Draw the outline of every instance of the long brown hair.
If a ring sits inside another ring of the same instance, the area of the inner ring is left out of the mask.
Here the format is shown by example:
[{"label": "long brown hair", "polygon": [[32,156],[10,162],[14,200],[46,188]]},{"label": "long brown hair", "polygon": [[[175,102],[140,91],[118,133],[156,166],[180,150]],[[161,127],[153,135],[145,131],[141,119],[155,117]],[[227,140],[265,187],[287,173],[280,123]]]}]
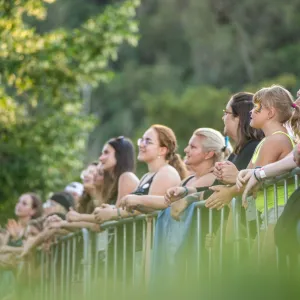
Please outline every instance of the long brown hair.
[{"label": "long brown hair", "polygon": [[264,132],[260,129],[256,129],[250,126],[250,112],[253,108],[253,98],[254,94],[246,92],[240,92],[233,95],[230,100],[230,104],[232,111],[232,117],[239,117],[239,122],[237,132],[237,137],[238,139],[233,153],[238,154],[245,145],[250,141],[256,140],[259,141],[264,138]]},{"label": "long brown hair", "polygon": [[114,168],[113,172],[104,171],[104,179],[102,193],[102,197],[106,203],[115,204],[118,194],[118,182],[121,175],[126,172],[135,172],[135,150],[132,141],[128,138],[122,136],[110,139],[106,144],[108,144],[115,149],[116,166]]},{"label": "long brown hair", "polygon": [[158,135],[159,142],[161,147],[165,147],[169,150],[168,151],[165,158],[171,166],[173,166],[178,172],[181,178],[182,179],[187,177],[187,170],[185,165],[177,151],[178,146],[177,145],[177,140],[175,134],[172,129],[168,127],[163,125],[155,124],[150,127],[154,129]]}]

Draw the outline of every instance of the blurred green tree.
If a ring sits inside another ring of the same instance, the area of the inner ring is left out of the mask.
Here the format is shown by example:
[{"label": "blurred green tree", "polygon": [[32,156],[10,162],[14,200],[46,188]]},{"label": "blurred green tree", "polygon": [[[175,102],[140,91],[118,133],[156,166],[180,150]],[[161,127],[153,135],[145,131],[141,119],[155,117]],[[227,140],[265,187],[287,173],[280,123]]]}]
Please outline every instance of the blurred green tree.
[{"label": "blurred green tree", "polygon": [[118,47],[125,42],[134,47],[137,43],[138,26],[135,17],[138,1],[130,0],[111,6],[106,6],[103,12],[88,19],[79,28],[69,29],[56,29],[39,34],[29,21],[30,18],[45,19],[47,10],[45,4],[55,2],[51,0],[21,0],[19,1],[0,1],[0,34],[1,38],[0,53],[1,79],[0,100],[0,180],[1,184],[0,197],[0,220],[5,220],[3,216],[21,193],[28,191],[36,191],[44,195],[48,192],[59,189],[78,176],[83,165],[86,139],[96,119],[87,114],[88,103],[83,103],[84,92],[100,82],[108,82],[113,74],[108,62],[118,59]]}]

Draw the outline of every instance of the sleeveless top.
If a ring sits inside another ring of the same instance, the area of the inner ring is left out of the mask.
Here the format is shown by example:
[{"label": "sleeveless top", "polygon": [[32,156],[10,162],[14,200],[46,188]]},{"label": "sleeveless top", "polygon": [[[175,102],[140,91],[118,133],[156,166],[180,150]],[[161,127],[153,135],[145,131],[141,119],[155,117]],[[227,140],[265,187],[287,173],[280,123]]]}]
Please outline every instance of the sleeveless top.
[{"label": "sleeveless top", "polygon": [[144,175],[141,180],[136,190],[130,194],[137,195],[148,195],[149,193],[150,187],[156,174],[155,172],[146,182],[143,182],[143,179],[148,175],[146,174]]},{"label": "sleeveless top", "polygon": [[[265,208],[264,203],[264,192],[265,191],[261,190],[257,192],[256,203],[256,207],[259,212],[263,213]],[[274,207],[274,187],[270,185],[267,189],[267,194],[266,192],[267,200],[267,204],[268,210]],[[284,186],[282,185],[278,185],[277,183],[277,200],[278,206],[282,206],[285,204],[284,197]],[[258,158],[259,153],[262,146],[266,138],[264,138],[258,145],[256,148],[251,160],[252,163],[255,164]],[[287,136],[290,140],[293,147],[295,146],[295,144],[291,136],[284,132],[280,131],[276,131],[271,135],[278,134],[283,134]],[[288,187],[288,193],[294,190],[294,188],[293,184],[289,184]]]},{"label": "sleeveless top", "polygon": [[186,186],[189,181],[195,177],[195,175],[192,175],[190,176],[183,181],[181,185],[182,187]]},{"label": "sleeveless top", "polygon": [[[255,164],[258,158],[259,153],[261,148],[263,144],[266,139],[265,137],[264,139],[262,139],[260,143],[257,146],[251,160],[252,164]],[[283,134],[287,136],[290,140],[293,147],[295,146],[294,142],[291,136],[288,134],[284,132],[280,131],[277,131],[272,134],[272,135],[277,134]]]}]

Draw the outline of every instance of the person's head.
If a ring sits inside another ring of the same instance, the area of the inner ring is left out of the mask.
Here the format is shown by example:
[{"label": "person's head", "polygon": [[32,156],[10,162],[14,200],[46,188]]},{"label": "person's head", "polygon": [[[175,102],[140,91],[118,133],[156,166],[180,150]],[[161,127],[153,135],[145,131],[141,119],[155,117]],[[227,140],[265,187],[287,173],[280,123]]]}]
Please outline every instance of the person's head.
[{"label": "person's head", "polygon": [[104,171],[102,165],[99,163],[97,167],[95,176],[94,177],[94,183],[95,187],[99,189],[103,187],[104,181]]},{"label": "person's head", "polygon": [[42,201],[38,195],[34,193],[26,193],[21,195],[17,204],[16,203],[15,211],[15,215],[19,218],[23,218],[34,219],[38,218],[42,215],[43,211]]},{"label": "person's head", "polygon": [[99,158],[99,162],[101,163],[101,167],[104,172],[104,177],[102,193],[104,200],[110,202],[116,200],[117,195],[118,191],[118,181],[121,175],[126,172],[135,172],[135,150],[133,145],[130,139],[121,136],[119,137],[110,139],[104,146],[101,154]]},{"label": "person's head", "polygon": [[299,109],[296,104],[294,106],[293,98],[290,92],[281,86],[277,85],[273,85],[270,87],[263,88],[254,94],[253,99],[254,107],[251,112],[251,120],[250,125],[255,128],[263,128],[264,124],[277,122],[283,124],[288,123],[286,122],[291,121],[292,128],[297,130],[297,125],[299,118]]},{"label": "person's head", "polygon": [[116,177],[118,177],[125,172],[133,172],[135,168],[135,152],[134,147],[130,139],[120,136],[122,137],[114,138],[110,139],[104,146],[101,154],[99,158],[99,161],[101,164],[102,169],[106,172],[108,171],[112,173]]},{"label": "person's head", "polygon": [[167,162],[177,170],[181,178],[186,177],[187,172],[184,164],[180,157],[177,153],[177,142],[176,137],[172,129],[168,127],[163,125],[155,124],[150,127],[144,134],[143,136],[138,142],[139,149],[138,160],[148,163],[150,163],[156,160],[163,160]]},{"label": "person's head", "polygon": [[70,209],[74,207],[74,199],[72,195],[66,192],[57,192],[52,194],[50,198],[44,204],[44,210],[46,215],[51,215],[49,214],[57,213],[66,214]]},{"label": "person's head", "polygon": [[73,197],[76,204],[81,196],[82,196],[84,188],[83,184],[78,182],[72,182],[65,187],[64,191],[71,194]]},{"label": "person's head", "polygon": [[224,134],[228,136],[234,140],[236,144],[234,151],[237,155],[249,140],[261,140],[264,136],[263,132],[259,129],[256,129],[250,126],[250,113],[253,108],[253,93],[241,92],[232,96],[226,106],[223,117],[224,125]]},{"label": "person's head", "polygon": [[80,177],[83,183],[84,187],[87,186],[93,185],[95,174],[96,176],[98,162],[92,162],[82,171]]},{"label": "person's head", "polygon": [[195,167],[206,161],[211,163],[212,167],[216,162],[224,160],[226,147],[225,144],[225,139],[222,134],[218,131],[210,128],[200,128],[195,130],[190,140],[188,145],[185,149],[186,157],[185,163],[191,168]]}]

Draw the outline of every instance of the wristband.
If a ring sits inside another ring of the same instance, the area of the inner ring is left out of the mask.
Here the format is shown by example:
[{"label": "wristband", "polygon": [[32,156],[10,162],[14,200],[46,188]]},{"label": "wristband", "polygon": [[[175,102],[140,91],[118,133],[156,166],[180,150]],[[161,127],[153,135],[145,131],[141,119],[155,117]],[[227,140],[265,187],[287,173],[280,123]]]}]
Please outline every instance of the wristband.
[{"label": "wristband", "polygon": [[189,193],[188,188],[185,186],[183,186],[185,190],[183,197],[183,198],[187,196]]},{"label": "wristband", "polygon": [[117,208],[117,213],[118,219],[121,219],[122,218],[120,210],[120,208]]},{"label": "wristband", "polygon": [[254,176],[258,182],[261,182],[261,179],[258,178],[255,171],[256,171],[256,167],[253,173],[254,175]]},{"label": "wristband", "polygon": [[260,178],[263,179],[267,177],[267,176],[263,168],[262,167],[259,171]]}]

